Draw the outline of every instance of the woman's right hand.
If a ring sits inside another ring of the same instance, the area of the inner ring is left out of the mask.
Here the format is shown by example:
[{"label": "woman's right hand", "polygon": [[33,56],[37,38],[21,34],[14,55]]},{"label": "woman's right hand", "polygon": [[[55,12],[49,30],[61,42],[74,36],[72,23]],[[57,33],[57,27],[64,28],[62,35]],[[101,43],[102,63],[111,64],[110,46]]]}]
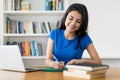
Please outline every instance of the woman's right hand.
[{"label": "woman's right hand", "polygon": [[63,69],[64,67],[64,62],[60,62],[54,61],[52,66],[54,67],[52,68],[59,69]]}]

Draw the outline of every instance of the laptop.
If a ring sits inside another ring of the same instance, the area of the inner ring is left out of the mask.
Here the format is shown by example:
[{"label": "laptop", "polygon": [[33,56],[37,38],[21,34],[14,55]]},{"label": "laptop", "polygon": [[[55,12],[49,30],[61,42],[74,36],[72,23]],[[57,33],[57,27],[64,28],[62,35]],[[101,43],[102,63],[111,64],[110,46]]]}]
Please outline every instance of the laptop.
[{"label": "laptop", "polygon": [[25,68],[21,55],[18,45],[1,45],[0,48],[0,69],[6,70],[17,71],[24,72],[37,71],[41,69],[43,68],[36,68],[38,67],[32,68]]}]

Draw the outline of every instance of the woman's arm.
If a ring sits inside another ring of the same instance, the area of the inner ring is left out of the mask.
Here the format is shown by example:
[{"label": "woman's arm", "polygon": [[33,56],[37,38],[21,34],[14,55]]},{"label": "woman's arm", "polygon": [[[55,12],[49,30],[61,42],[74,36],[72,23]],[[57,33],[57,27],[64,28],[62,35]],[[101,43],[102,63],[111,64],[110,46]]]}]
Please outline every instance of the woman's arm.
[{"label": "woman's arm", "polygon": [[56,61],[52,61],[53,49],[54,44],[53,40],[49,38],[48,41],[46,52],[46,64],[48,67],[52,67],[56,69],[60,69],[64,68],[64,62],[59,62],[59,63]]},{"label": "woman's arm", "polygon": [[92,42],[87,48],[87,50],[91,58],[92,59],[87,60],[86,58],[85,62],[91,63],[102,64],[101,60]]},{"label": "woman's arm", "polygon": [[52,39],[48,38],[48,40],[46,52],[46,65],[50,67],[54,66],[53,65],[52,57],[53,47],[54,43]]},{"label": "woman's arm", "polygon": [[89,59],[83,59],[85,58],[81,59],[74,59],[68,62],[67,64],[71,64],[84,63],[84,62],[87,63],[100,64],[102,64],[101,59],[100,59],[96,50],[92,42],[87,48],[87,50],[91,58]]}]

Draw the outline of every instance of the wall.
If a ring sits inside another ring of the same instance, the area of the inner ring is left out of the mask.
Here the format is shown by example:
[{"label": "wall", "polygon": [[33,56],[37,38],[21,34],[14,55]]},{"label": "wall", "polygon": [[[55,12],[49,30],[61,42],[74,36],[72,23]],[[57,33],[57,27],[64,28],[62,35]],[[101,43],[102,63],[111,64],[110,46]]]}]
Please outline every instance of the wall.
[{"label": "wall", "polygon": [[[120,31],[119,32],[120,28],[120,4],[119,6],[120,0],[70,0],[70,3],[69,4],[78,2],[81,3],[85,4],[87,7],[89,15],[89,24],[88,28],[89,26],[88,32],[93,41],[94,44],[101,58],[103,63],[106,63],[113,67],[116,66],[120,67],[120,64],[117,63],[120,62],[120,35],[119,37]],[[88,53],[87,52],[86,50],[83,57],[89,57]]]},{"label": "wall", "polygon": [[119,23],[120,19],[120,4],[119,6],[120,0],[69,0],[72,2],[68,4],[74,3],[77,2],[79,2],[85,4],[87,6],[89,15],[89,27],[88,31],[96,47],[98,52],[99,52],[101,57],[105,58],[106,57],[115,57],[120,58],[120,46],[119,48],[120,42],[120,36],[117,35],[120,34],[120,21]]}]

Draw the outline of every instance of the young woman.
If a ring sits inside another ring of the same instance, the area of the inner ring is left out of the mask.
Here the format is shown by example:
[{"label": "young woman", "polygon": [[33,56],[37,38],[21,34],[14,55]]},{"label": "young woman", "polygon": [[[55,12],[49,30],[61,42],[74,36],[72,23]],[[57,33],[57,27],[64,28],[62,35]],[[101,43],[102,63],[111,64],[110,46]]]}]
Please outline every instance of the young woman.
[{"label": "young woman", "polygon": [[[61,21],[61,24],[60,29],[52,30],[49,36],[47,47],[46,54],[47,54],[46,59],[46,65],[50,67],[52,67],[56,69],[62,69],[65,65],[66,64],[73,64],[82,63],[84,62],[89,63],[102,64],[97,52],[94,46],[92,41],[87,32],[88,24],[88,12],[86,6],[82,4],[77,3],[73,3],[75,4],[70,5],[63,17]],[[85,49],[87,50],[91,58],[90,59],[86,59],[82,58],[83,53]],[[59,61],[59,62],[54,60],[53,54]]]}]

